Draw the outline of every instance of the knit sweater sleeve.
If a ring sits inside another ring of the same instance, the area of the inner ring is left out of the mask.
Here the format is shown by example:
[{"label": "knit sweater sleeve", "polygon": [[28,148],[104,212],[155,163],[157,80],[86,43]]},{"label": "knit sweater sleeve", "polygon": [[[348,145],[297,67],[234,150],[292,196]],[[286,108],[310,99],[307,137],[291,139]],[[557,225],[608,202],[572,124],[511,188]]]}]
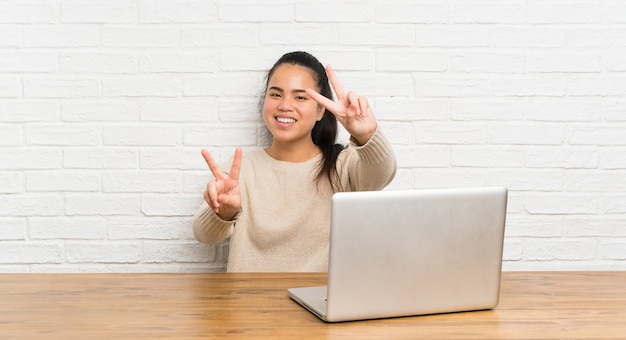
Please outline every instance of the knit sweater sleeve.
[{"label": "knit sweater sleeve", "polygon": [[395,176],[397,169],[397,165],[395,156],[391,146],[379,127],[375,133],[366,144],[359,146],[353,138],[350,139],[350,145],[346,151],[343,170],[341,175],[343,184],[348,183],[347,189],[355,191],[376,190],[381,190],[392,181]]},{"label": "knit sweater sleeve", "polygon": [[240,214],[237,214],[233,220],[229,221],[222,220],[208,205],[206,202],[203,202],[194,216],[193,221],[193,227],[194,237],[200,242],[210,244],[216,244],[221,242],[232,235],[234,229],[234,225]]}]

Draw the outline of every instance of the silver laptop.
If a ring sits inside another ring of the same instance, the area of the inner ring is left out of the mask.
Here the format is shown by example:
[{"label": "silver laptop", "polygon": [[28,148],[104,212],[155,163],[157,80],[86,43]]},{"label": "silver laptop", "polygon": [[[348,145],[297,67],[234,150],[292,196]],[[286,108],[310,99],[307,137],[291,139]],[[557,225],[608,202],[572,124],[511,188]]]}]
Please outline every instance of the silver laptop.
[{"label": "silver laptop", "polygon": [[507,188],[490,188],[468,188],[336,193],[332,199],[331,229],[328,278],[327,286],[288,289],[288,296],[325,321],[334,322],[490,309],[498,306],[507,198]]}]

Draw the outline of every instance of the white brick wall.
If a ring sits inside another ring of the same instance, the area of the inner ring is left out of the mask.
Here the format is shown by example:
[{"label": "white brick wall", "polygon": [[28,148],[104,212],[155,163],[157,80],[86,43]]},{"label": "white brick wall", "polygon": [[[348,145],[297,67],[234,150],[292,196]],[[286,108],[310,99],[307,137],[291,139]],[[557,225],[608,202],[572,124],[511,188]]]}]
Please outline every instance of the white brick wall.
[{"label": "white brick wall", "polygon": [[261,120],[256,110],[265,71],[284,52],[304,48],[334,66],[346,87],[368,96],[396,151],[400,168],[390,189],[499,185],[510,187],[504,269],[513,270],[626,269],[626,2],[615,0],[513,0],[509,1],[355,0],[233,0],[0,0],[0,272],[94,272],[209,271],[223,269],[228,247],[199,245],[193,238],[190,221],[210,174],[198,151],[208,147],[220,160],[226,160],[238,144],[248,151],[258,147]]}]

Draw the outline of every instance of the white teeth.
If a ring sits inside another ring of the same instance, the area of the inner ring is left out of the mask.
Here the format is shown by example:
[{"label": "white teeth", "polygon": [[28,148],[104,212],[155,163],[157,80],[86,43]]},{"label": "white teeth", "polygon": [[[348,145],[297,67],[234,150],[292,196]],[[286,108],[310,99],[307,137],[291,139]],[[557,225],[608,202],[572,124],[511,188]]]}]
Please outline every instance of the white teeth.
[{"label": "white teeth", "polygon": [[283,123],[295,123],[296,121],[296,120],[292,118],[276,117],[277,121]]}]

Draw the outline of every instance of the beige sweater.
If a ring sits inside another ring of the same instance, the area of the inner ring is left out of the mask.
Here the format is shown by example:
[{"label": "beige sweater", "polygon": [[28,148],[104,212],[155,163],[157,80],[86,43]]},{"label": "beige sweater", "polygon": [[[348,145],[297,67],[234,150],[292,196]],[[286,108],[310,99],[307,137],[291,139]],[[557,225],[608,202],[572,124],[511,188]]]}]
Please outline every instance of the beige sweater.
[{"label": "beige sweater", "polygon": [[[294,163],[275,160],[262,149],[243,156],[239,181],[242,203],[242,210],[233,221],[223,221],[204,202],[194,217],[193,228],[196,239],[202,243],[216,244],[230,237],[227,272],[261,272],[266,271],[283,272],[292,271],[325,272],[328,268],[331,198],[334,193],[328,181],[322,181],[318,187],[314,179],[321,155],[302,163]],[[396,173],[396,160],[390,145],[379,129],[365,146],[358,146],[353,142],[338,156],[337,167],[344,191],[380,190],[390,183]]]}]

